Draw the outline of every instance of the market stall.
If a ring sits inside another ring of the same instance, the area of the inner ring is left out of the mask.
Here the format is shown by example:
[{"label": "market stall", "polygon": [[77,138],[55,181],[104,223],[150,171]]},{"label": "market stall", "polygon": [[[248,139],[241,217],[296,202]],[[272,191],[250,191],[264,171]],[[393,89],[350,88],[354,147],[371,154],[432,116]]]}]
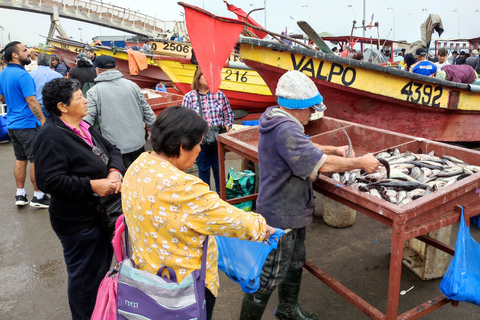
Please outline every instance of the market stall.
[{"label": "market stall", "polygon": [[[314,190],[392,228],[392,235],[387,310],[384,314],[326,273],[317,266],[307,260],[304,268],[310,272],[370,317],[374,319],[415,319],[431,312],[450,302],[444,295],[437,296],[398,316],[402,262],[405,241],[415,238],[452,255],[455,249],[425,234],[459,222],[461,209],[463,207],[466,220],[480,213],[480,172],[468,177],[404,205],[399,206],[351,187],[343,185],[328,176],[321,176],[314,184]],[[410,151],[414,153],[428,153],[432,151],[438,156],[453,156],[473,165],[480,165],[480,152],[401,134],[325,117],[310,122],[304,129],[312,142],[324,145],[342,146],[349,144],[343,129],[347,132],[351,139],[357,156],[370,152],[377,154],[384,151],[397,148],[401,152]],[[221,197],[226,200],[225,179],[225,152],[231,151],[258,164],[258,143],[259,135],[257,126],[219,135],[219,144]],[[233,204],[255,199],[257,195],[253,195],[228,201]]]}]

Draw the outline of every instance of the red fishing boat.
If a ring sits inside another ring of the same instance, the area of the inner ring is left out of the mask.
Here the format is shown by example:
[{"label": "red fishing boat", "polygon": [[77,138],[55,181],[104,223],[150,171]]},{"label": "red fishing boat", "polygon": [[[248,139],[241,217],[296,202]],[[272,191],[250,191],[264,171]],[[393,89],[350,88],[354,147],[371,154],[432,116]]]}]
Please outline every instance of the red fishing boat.
[{"label": "red fishing boat", "polygon": [[[139,71],[138,75],[134,75],[130,74],[128,53],[124,50],[118,50],[103,46],[97,46],[92,47],[97,56],[104,55],[112,56],[116,62],[116,68],[122,73],[125,78],[134,82],[142,88],[151,88],[156,86],[160,82],[165,81],[169,82],[170,80],[168,76],[157,66],[151,55],[146,55],[147,58],[148,68],[144,70]],[[58,54],[58,55],[62,57],[67,65],[74,68],[76,65],[75,61],[78,54],[84,51],[85,44],[77,41],[58,38],[49,38],[50,44]]]},{"label": "red fishing boat", "polygon": [[326,116],[433,140],[449,142],[480,142],[480,132],[477,128],[480,118],[480,86],[452,82],[410,73],[398,69],[340,57],[304,48],[250,38],[241,38],[239,41],[241,57],[244,62],[259,73],[273,92],[280,77],[288,70],[298,70],[309,76],[314,82],[322,95],[327,106]]}]

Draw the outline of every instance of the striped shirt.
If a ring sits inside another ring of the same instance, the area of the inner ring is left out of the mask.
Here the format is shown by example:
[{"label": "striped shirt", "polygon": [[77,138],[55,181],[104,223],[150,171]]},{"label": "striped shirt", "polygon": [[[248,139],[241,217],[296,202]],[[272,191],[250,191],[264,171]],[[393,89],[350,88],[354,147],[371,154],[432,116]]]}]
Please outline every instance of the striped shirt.
[{"label": "striped shirt", "polygon": [[[221,125],[232,128],[234,117],[232,109],[226,96],[220,91],[216,93],[211,93],[210,91],[206,94],[200,93],[200,96],[203,108],[203,117],[210,126],[219,126]],[[191,109],[200,114],[200,110],[196,90],[192,90],[185,95],[183,99],[182,106]]]}]

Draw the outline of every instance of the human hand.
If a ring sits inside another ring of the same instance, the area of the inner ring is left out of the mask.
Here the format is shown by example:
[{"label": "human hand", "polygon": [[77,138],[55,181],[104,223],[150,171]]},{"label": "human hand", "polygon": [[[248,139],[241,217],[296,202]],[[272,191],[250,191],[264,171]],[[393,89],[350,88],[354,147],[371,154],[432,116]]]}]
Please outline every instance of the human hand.
[{"label": "human hand", "polygon": [[[336,155],[344,157],[347,157],[347,151],[349,147],[348,145],[344,146],[341,146],[336,148]],[[351,150],[351,156],[352,158],[355,157],[355,153],[354,150]]]},{"label": "human hand", "polygon": [[369,153],[361,157],[360,158],[362,165],[362,169],[368,173],[373,173],[379,169],[380,163],[374,156],[373,154]]},{"label": "human hand", "polygon": [[122,182],[121,177],[119,173],[115,171],[111,171],[113,172],[110,172],[106,179],[113,181],[115,184],[116,188],[114,192],[115,193],[117,193],[121,191]]},{"label": "human hand", "polygon": [[101,197],[103,197],[114,193],[118,193],[121,187],[121,183],[117,183],[112,180],[108,179],[98,179],[94,180],[90,180],[90,183],[92,187],[92,190]]},{"label": "human hand", "polygon": [[263,244],[268,244],[270,237],[271,236],[275,233],[276,229],[267,225],[266,235],[263,241],[265,243]]}]

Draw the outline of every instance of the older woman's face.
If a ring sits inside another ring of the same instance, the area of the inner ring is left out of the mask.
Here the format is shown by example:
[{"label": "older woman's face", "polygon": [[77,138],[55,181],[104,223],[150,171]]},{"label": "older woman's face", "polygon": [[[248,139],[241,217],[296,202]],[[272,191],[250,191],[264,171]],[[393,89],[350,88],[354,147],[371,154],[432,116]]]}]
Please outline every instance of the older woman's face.
[{"label": "older woman's face", "polygon": [[201,150],[201,142],[195,146],[192,150],[188,151],[187,151],[182,148],[181,149],[180,156],[178,157],[176,162],[177,164],[178,169],[184,171],[192,167],[194,164]]},{"label": "older woman's face", "polygon": [[69,117],[78,118],[82,119],[84,117],[88,114],[88,102],[86,98],[84,98],[84,97],[81,90],[78,90],[73,93],[72,98],[69,105],[67,107]]}]

